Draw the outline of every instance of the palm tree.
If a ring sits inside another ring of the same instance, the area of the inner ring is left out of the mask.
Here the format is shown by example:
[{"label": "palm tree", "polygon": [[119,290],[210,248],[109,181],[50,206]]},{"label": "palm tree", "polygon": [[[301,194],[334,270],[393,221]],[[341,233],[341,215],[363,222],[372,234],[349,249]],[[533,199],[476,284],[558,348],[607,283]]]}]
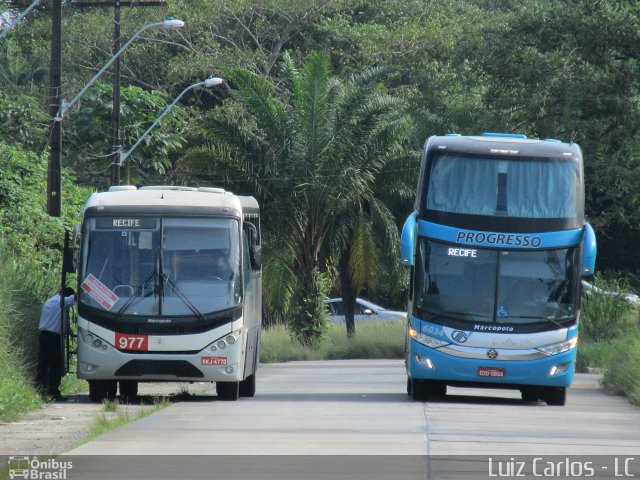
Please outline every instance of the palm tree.
[{"label": "palm tree", "polygon": [[297,69],[289,55],[283,56],[282,81],[276,86],[267,78],[239,68],[226,75],[234,93],[222,112],[213,112],[204,128],[213,139],[209,144],[192,149],[179,164],[180,169],[210,174],[225,183],[255,193],[263,208],[264,226],[280,256],[286,251],[289,259],[283,263],[296,282],[291,301],[292,326],[298,337],[310,343],[318,341],[323,331],[326,314],[322,298],[328,287],[322,273],[332,240],[347,230],[340,227],[371,194],[373,183],[388,163],[393,147],[408,134],[410,124],[402,101],[388,94],[382,82],[391,72],[374,67],[343,83],[332,75],[328,56],[322,53],[312,53],[301,68]]}]

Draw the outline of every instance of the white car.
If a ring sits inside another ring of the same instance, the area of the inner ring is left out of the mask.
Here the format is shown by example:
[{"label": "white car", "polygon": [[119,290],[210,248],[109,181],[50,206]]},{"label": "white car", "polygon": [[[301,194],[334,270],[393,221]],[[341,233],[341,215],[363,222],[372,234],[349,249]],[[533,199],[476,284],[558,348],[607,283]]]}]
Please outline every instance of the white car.
[{"label": "white car", "polygon": [[[371,320],[394,321],[405,321],[407,317],[406,312],[388,310],[365,299],[357,298],[354,313],[354,319],[356,323]],[[329,311],[329,318],[332,322],[341,323],[345,322],[343,303],[342,298],[332,298],[325,302]]]},{"label": "white car", "polygon": [[619,292],[613,291],[606,291],[587,282],[583,280],[582,285],[586,294],[588,294],[591,292],[595,292],[603,295],[612,296],[619,296],[623,299],[628,303],[637,307],[640,307],[640,296],[632,293]]}]

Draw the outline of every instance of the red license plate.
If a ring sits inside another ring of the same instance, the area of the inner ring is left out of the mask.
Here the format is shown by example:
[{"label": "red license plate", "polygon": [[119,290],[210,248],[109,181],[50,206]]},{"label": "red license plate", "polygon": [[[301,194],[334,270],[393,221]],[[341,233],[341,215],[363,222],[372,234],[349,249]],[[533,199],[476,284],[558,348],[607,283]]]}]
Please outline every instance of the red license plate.
[{"label": "red license plate", "polygon": [[115,340],[116,346],[119,350],[128,351],[148,351],[148,335],[136,335],[115,333]]},{"label": "red license plate", "polygon": [[488,378],[505,378],[505,368],[483,367],[479,367],[477,373],[479,377]]}]

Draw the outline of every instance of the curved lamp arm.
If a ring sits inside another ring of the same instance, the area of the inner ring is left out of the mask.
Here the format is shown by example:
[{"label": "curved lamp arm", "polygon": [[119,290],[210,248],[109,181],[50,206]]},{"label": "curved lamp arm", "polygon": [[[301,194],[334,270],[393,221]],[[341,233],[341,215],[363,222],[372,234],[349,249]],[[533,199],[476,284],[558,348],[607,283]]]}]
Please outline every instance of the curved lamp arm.
[{"label": "curved lamp arm", "polygon": [[69,103],[63,100],[58,116],[54,119],[57,121],[61,121],[66,113],[82,96],[122,53],[139,35],[148,29],[158,27],[166,29],[176,29],[181,28],[185,25],[183,21],[175,19],[169,19],[164,21],[146,25],[135,33],[110,59],[76,95]]},{"label": "curved lamp arm", "polygon": [[176,104],[186,92],[194,88],[201,86],[208,88],[221,85],[224,83],[224,79],[217,77],[211,77],[204,81],[193,84],[185,88],[165,109],[149,128],[141,135],[133,146],[126,152],[120,151],[117,163],[118,166],[122,166],[123,164],[131,154],[149,134],[160,122]]},{"label": "curved lamp arm", "polygon": [[0,34],[0,39],[4,38],[9,32],[13,30],[18,23],[34,8],[43,0],[34,0],[30,5],[3,30]]}]

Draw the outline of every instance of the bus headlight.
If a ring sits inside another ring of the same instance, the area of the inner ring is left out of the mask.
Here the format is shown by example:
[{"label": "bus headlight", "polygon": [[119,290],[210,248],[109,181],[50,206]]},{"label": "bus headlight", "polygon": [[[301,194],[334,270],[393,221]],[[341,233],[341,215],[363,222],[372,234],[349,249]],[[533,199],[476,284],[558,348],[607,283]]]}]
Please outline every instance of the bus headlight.
[{"label": "bus headlight", "polygon": [[542,347],[536,349],[550,356],[559,354],[564,353],[574,348],[577,344],[578,338],[574,336],[574,338],[558,343]]},{"label": "bus headlight", "polygon": [[88,346],[94,349],[103,351],[107,350],[108,346],[106,342],[100,338],[90,333],[84,333],[79,335],[83,342]]},{"label": "bus headlight", "polygon": [[242,334],[242,330],[238,330],[228,335],[215,341],[208,347],[210,351],[215,352],[219,350],[224,350],[228,346],[235,344],[238,340],[241,334]]},{"label": "bus headlight", "polygon": [[409,326],[408,333],[411,338],[424,345],[431,348],[436,348],[444,346],[450,343],[430,336],[429,336],[417,331]]}]

